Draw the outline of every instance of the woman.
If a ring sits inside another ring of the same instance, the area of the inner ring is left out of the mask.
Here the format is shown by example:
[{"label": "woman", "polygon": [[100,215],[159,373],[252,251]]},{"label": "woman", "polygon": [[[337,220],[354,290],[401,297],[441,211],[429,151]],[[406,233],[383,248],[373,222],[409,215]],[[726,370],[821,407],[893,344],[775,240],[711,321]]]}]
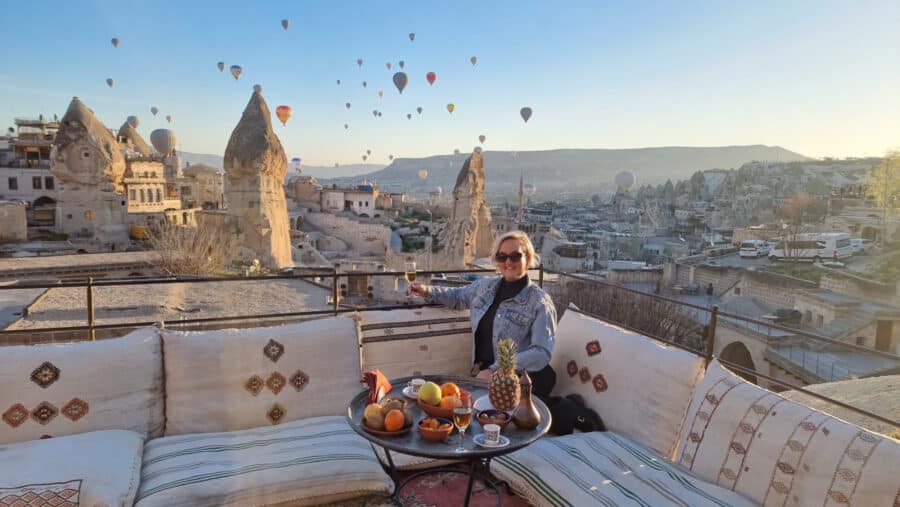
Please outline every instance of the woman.
[{"label": "woman", "polygon": [[553,350],[556,327],[556,312],[550,296],[529,280],[527,269],[538,265],[538,257],[528,236],[521,231],[511,231],[500,237],[493,248],[495,263],[502,276],[479,279],[468,286],[456,288],[434,287],[417,283],[411,284],[410,290],[413,294],[424,297],[430,302],[440,303],[455,309],[470,308],[471,324],[475,342],[474,363],[478,378],[489,379],[492,368],[496,367],[495,356],[498,340],[513,338],[518,346],[517,368],[527,370],[533,382],[532,392],[541,397],[548,397],[555,383],[556,374],[549,364]]}]

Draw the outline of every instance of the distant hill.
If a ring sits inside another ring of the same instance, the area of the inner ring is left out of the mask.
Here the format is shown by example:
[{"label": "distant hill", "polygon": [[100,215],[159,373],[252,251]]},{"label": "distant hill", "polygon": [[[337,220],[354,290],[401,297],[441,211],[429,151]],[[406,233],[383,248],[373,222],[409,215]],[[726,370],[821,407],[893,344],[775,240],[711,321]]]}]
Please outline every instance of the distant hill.
[{"label": "distant hill", "polygon": [[[337,167],[313,166],[302,166],[302,173],[308,175],[318,178],[341,178],[354,176],[373,172],[384,168],[384,165],[374,164],[350,164]],[[201,163],[222,169],[224,169],[223,157],[218,155],[206,154],[200,154],[185,152],[179,153],[184,162],[189,162],[193,164]],[[294,175],[289,173],[286,177],[286,179]]]},{"label": "distant hill", "polygon": [[[765,160],[775,162],[804,161],[810,158],[780,147],[754,145],[719,147],[669,147],[626,149],[570,149],[539,151],[484,151],[484,164],[487,181],[486,190],[493,193],[506,193],[517,187],[520,174],[524,174],[526,182],[535,185],[539,193],[563,191],[594,191],[612,188],[614,175],[628,169],[637,175],[638,184],[661,183],[670,178],[674,181],[685,179],[698,170],[738,168],[745,163],[756,160]],[[440,186],[446,192],[451,191],[459,171],[469,153],[455,155],[444,155],[413,159],[397,158],[387,168],[364,175],[370,180],[377,181],[382,188],[426,192]],[[424,181],[417,175],[422,168],[428,171],[428,178]],[[348,182],[337,178],[336,183]]]}]

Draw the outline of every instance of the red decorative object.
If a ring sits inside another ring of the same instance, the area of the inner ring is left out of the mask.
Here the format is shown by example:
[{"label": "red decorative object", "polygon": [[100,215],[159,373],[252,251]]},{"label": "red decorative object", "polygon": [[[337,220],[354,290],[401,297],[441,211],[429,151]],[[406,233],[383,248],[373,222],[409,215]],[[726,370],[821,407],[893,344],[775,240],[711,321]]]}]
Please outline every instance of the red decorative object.
[{"label": "red decorative object", "polygon": [[570,360],[567,364],[567,372],[570,377],[575,377],[578,373],[579,369],[577,364],[575,360]]},{"label": "red decorative object", "polygon": [[589,356],[593,356],[601,353],[602,349],[599,341],[595,340],[590,342],[586,345],[586,351]]},{"label": "red decorative object", "polygon": [[31,413],[31,418],[40,424],[45,425],[47,424],[58,415],[58,409],[48,402],[44,401],[39,404]]},{"label": "red decorative object", "polygon": [[605,392],[608,388],[608,384],[605,378],[602,374],[597,374],[593,379],[593,386],[597,392]]},{"label": "red decorative object", "polygon": [[18,403],[11,406],[7,411],[2,414],[2,420],[12,427],[16,428],[28,420],[29,413],[28,409],[23,405]]},{"label": "red decorative object", "polygon": [[591,381],[591,375],[587,367],[582,367],[580,371],[579,372],[581,382],[584,383]]},{"label": "red decorative object", "polygon": [[266,382],[266,386],[277,396],[281,391],[287,384],[287,379],[283,375],[276,371],[272,373]]},{"label": "red decorative object", "polygon": [[257,396],[262,390],[265,385],[265,383],[262,378],[257,375],[252,375],[247,381],[244,385],[245,389],[249,392],[254,396]]},{"label": "red decorative object", "polygon": [[385,395],[391,391],[392,387],[388,380],[378,369],[369,371],[363,373],[360,381],[370,389],[370,393],[368,399],[367,404],[378,402],[380,397]]},{"label": "red decorative object", "polygon": [[309,382],[310,381],[309,376],[299,369],[298,371],[293,374],[290,379],[290,383],[296,390],[298,392],[302,391]]},{"label": "red decorative object", "polygon": [[50,362],[44,362],[38,367],[34,369],[30,376],[31,380],[41,387],[46,389],[47,388],[58,380],[60,376],[60,370]]},{"label": "red decorative object", "polygon": [[271,408],[266,414],[269,421],[273,424],[278,424],[285,418],[286,412],[284,408],[280,405],[276,403]]},{"label": "red decorative object", "polygon": [[89,404],[86,402],[78,398],[72,398],[62,409],[62,414],[73,422],[77,421],[86,415],[89,411]]}]

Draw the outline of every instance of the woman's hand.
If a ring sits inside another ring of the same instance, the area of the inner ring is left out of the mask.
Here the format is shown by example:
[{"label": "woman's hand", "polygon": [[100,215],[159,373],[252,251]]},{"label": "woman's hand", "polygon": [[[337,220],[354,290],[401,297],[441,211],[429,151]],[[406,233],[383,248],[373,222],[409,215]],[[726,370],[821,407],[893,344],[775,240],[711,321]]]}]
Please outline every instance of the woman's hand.
[{"label": "woman's hand", "polygon": [[479,372],[476,378],[488,380],[490,380],[492,372],[492,370],[488,369],[484,369]]},{"label": "woman's hand", "polygon": [[423,297],[425,297],[431,292],[428,286],[417,282],[410,284],[409,288],[409,292],[413,295]]}]

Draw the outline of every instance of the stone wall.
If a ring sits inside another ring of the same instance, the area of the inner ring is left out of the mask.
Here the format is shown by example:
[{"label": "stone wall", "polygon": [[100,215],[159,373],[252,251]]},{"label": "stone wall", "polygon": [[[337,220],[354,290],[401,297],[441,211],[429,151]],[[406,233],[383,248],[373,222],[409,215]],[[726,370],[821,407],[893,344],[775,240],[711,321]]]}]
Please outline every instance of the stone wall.
[{"label": "stone wall", "polygon": [[838,272],[834,271],[827,274],[823,275],[820,281],[820,287],[837,293],[885,304],[895,303],[898,301],[897,290],[895,286],[884,284],[863,278],[847,273]]},{"label": "stone wall", "polygon": [[641,283],[651,283],[662,282],[663,270],[659,269],[633,270],[610,270],[607,275],[607,280],[612,283],[622,284]]},{"label": "stone wall", "polygon": [[5,242],[10,242],[23,241],[27,240],[27,228],[26,207],[24,202],[14,201],[0,201],[0,243]]},{"label": "stone wall", "polygon": [[333,236],[350,245],[357,251],[380,255],[384,255],[389,248],[391,232],[390,228],[379,223],[363,223],[352,218],[326,213],[318,213],[312,212],[305,215],[306,220],[325,234]]},{"label": "stone wall", "polygon": [[794,291],[800,289],[807,289],[816,288],[816,284],[812,282],[759,271],[746,271],[740,285],[742,295],[755,297],[771,305],[781,308],[793,308],[795,303]]}]

